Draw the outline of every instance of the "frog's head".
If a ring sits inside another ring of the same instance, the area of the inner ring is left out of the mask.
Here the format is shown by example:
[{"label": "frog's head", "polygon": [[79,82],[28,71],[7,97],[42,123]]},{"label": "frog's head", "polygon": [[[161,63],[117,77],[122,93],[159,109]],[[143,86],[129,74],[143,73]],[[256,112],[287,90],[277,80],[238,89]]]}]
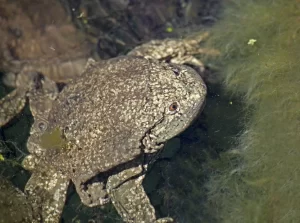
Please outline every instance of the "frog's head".
[{"label": "frog's head", "polygon": [[153,75],[153,85],[151,86],[153,94],[153,103],[152,105],[154,110],[159,110],[159,119],[157,119],[145,138],[144,145],[148,143],[145,148],[148,148],[162,144],[185,130],[193,121],[202,110],[205,100],[207,89],[205,84],[199,74],[191,68],[183,65],[164,64],[165,71]]}]

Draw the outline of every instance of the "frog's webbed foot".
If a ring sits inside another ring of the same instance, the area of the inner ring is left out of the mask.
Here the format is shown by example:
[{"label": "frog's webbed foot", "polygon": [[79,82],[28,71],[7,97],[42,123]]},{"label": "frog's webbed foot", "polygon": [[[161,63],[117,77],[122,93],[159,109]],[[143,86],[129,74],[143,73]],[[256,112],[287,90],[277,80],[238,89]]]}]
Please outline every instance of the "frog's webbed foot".
[{"label": "frog's webbed foot", "polygon": [[111,200],[108,198],[108,194],[105,188],[105,187],[104,183],[100,182],[93,183],[86,186],[84,186],[80,183],[78,182],[74,182],[76,189],[77,192],[83,204],[84,204],[87,206],[92,207],[100,205],[103,205],[109,202]]},{"label": "frog's webbed foot", "polygon": [[[167,218],[156,219],[155,210],[151,204],[149,199],[143,188],[142,183],[144,175],[133,178],[133,172],[140,172],[140,167],[136,167],[124,171],[116,175],[110,177],[107,182],[108,192],[113,204],[118,212],[121,216],[124,221],[130,223],[162,223],[173,222],[173,219]],[[127,180],[124,181],[125,177]]]},{"label": "frog's webbed foot", "polygon": [[172,63],[177,64],[185,64],[192,65],[198,69],[201,73],[204,72],[205,68],[204,64],[198,59],[192,55],[184,55],[184,56],[173,58],[169,61]]},{"label": "frog's webbed foot", "polygon": [[187,64],[192,65],[197,68],[200,72],[204,72],[204,64],[198,59],[194,56],[201,54],[215,56],[220,54],[220,52],[214,49],[201,48],[200,43],[204,41],[209,35],[209,32],[202,33],[182,39],[174,39],[154,40],[144,44],[138,46],[128,53],[128,55],[135,56],[139,56],[144,57],[150,59],[154,59],[177,64]]},{"label": "frog's webbed foot", "polygon": [[26,193],[31,204],[34,215],[35,222],[52,223],[58,223],[63,209],[66,197],[67,190],[69,183],[68,179],[64,176],[52,170],[48,170],[41,172],[34,171],[31,177],[27,183],[25,189],[25,193]]}]

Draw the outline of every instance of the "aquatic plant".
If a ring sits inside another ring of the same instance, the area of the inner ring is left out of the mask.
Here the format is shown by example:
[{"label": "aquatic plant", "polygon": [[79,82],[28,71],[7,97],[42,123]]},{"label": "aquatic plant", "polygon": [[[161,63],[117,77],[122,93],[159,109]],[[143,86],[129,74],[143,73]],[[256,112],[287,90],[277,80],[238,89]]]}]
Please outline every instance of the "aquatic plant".
[{"label": "aquatic plant", "polygon": [[[300,56],[300,35],[299,31],[300,11],[300,2],[296,0],[285,1],[281,0],[231,0],[224,3],[224,12],[222,20],[213,27],[210,45],[222,52],[218,65],[223,74],[224,88],[229,92],[235,95],[242,95],[247,108],[253,108],[248,114],[249,120],[242,135],[238,140],[239,145],[228,152],[221,154],[219,162],[227,163],[227,168],[217,170],[207,185],[209,192],[209,206],[211,213],[217,216],[219,222],[299,222],[300,216],[300,194],[299,190],[300,180],[300,147],[299,126],[300,116],[300,74]],[[230,165],[234,157],[239,160],[239,165]]]}]

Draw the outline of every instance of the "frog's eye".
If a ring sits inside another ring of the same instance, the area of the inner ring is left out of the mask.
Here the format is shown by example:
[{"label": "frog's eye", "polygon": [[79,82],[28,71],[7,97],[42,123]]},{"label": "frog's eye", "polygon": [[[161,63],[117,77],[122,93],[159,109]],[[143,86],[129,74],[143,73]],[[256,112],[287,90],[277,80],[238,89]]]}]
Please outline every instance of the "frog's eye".
[{"label": "frog's eye", "polygon": [[37,125],[38,129],[42,132],[46,131],[47,127],[48,127],[46,122],[42,121],[39,121]]},{"label": "frog's eye", "polygon": [[180,105],[179,107],[179,103],[175,102],[171,103],[173,104],[170,104],[169,108],[169,112],[172,114],[174,114],[179,111]]}]

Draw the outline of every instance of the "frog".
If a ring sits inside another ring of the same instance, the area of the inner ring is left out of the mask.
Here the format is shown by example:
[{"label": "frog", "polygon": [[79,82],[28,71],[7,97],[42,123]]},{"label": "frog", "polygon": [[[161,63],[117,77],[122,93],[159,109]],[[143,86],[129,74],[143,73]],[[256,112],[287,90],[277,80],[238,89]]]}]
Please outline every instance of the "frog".
[{"label": "frog", "polygon": [[[9,121],[16,113],[16,105],[19,109],[25,105],[25,98],[29,101],[30,109],[34,119],[27,145],[28,150],[30,154],[24,159],[23,167],[33,173],[24,190],[33,204],[36,222],[59,222],[60,215],[66,198],[66,191],[70,182],[73,182],[83,204],[91,207],[105,204],[111,200],[125,222],[172,222],[171,218],[156,219],[155,211],[141,185],[147,171],[148,165],[156,160],[157,155],[166,141],[183,131],[193,119],[194,115],[187,116],[187,122],[181,122],[174,130],[178,127],[180,131],[174,131],[168,136],[169,131],[162,128],[155,133],[155,129],[165,122],[162,117],[158,120],[152,117],[157,123],[145,129],[144,134],[136,135],[139,131],[136,127],[131,127],[132,131],[136,128],[134,152],[112,163],[103,161],[101,165],[97,161],[92,164],[99,167],[90,171],[80,167],[72,168],[80,157],[91,159],[91,154],[78,150],[77,140],[73,136],[69,139],[67,134],[69,127],[63,128],[61,123],[54,126],[53,115],[58,114],[65,114],[68,118],[64,118],[69,124],[75,121],[68,114],[72,108],[74,101],[80,103],[85,102],[78,94],[74,94],[70,97],[65,96],[64,89],[60,93],[55,81],[39,72],[34,72],[34,69],[29,69],[30,72],[20,72],[16,80],[18,86],[11,94],[0,100],[0,125]],[[92,58],[88,60],[86,71],[77,75],[64,88],[85,92],[85,82],[89,80],[91,67],[97,67],[99,77],[104,75],[103,85],[108,87],[111,80],[111,72],[118,67],[121,75],[126,69],[121,67],[131,66],[142,69],[148,67],[142,71],[129,73],[138,73],[149,72],[155,68],[157,63],[161,65],[160,69],[156,69],[158,73],[170,69],[176,76],[186,72],[197,77],[193,81],[199,91],[199,101],[194,104],[203,106],[206,92],[206,86],[197,72],[190,68],[179,64],[189,62],[185,57],[184,61],[180,56],[191,55],[189,44],[195,43],[188,38],[178,40],[170,39],[153,41],[155,48],[152,44],[146,43],[138,47],[144,53],[140,53],[135,49],[124,57],[118,57],[114,59],[95,62]],[[117,125],[113,125],[111,131],[119,134],[115,139],[121,141],[130,136],[126,136],[116,129]],[[104,109],[102,120],[109,120],[109,114],[117,114],[116,110]],[[176,114],[185,115],[177,110],[184,104],[169,104],[169,108]],[[108,94],[113,96],[123,88],[112,85]],[[147,88],[151,93],[151,78],[140,90],[140,93]],[[105,157],[113,157],[114,149],[110,149]],[[159,94],[163,95],[165,89],[157,87]],[[106,128],[95,131],[101,135],[102,131],[109,132]],[[173,92],[176,87],[176,83],[171,89],[167,89],[166,92]],[[172,50],[167,50],[171,54],[167,57],[166,49],[172,46]],[[91,83],[88,89],[93,88],[96,81],[94,76],[95,81]],[[135,120],[133,113],[126,120]],[[143,102],[145,106],[152,100],[147,99]],[[161,75],[161,80],[168,80],[167,76]],[[67,163],[68,167],[62,167],[59,163]],[[145,60],[154,65],[144,65]],[[74,151],[70,158],[67,151]],[[80,138],[78,142],[88,140]],[[79,131],[78,126],[75,126],[75,131]],[[58,156],[61,162],[55,161]],[[158,96],[154,98],[162,102]],[[65,107],[71,109],[64,112]],[[84,115],[84,111],[76,113]],[[166,138],[158,138],[164,134]],[[136,101],[131,106],[136,107]],[[197,105],[195,111],[200,111]],[[79,174],[72,173],[73,169]],[[135,85],[143,82],[139,80]],[[204,36],[198,35],[201,40]],[[160,116],[165,113],[161,110]],[[62,103],[64,97],[67,101]],[[117,62],[121,58],[123,62]],[[138,60],[142,63],[133,62]],[[131,80],[129,75],[127,81]]]},{"label": "frog", "polygon": [[[52,92],[43,88],[50,85],[43,80],[30,98],[35,120],[31,130],[27,145],[30,154],[23,161],[24,168],[31,171],[32,175],[25,187],[25,192],[32,204],[36,222],[59,222],[60,217],[66,197],[66,193],[70,182],[74,184],[83,204],[91,207],[105,204],[111,201],[125,222],[137,222],[154,223],[173,222],[171,217],[156,219],[155,210],[145,192],[142,185],[149,163],[154,162],[157,154],[162,149],[165,142],[184,131],[198,115],[204,103],[206,92],[206,86],[199,74],[189,67],[141,57],[131,56],[121,56],[113,59],[96,62],[90,59],[84,72],[79,76],[73,79],[56,97],[45,97],[45,92]],[[43,102],[46,107],[50,108],[40,110],[37,101]],[[44,100],[38,100],[42,95]]]}]

